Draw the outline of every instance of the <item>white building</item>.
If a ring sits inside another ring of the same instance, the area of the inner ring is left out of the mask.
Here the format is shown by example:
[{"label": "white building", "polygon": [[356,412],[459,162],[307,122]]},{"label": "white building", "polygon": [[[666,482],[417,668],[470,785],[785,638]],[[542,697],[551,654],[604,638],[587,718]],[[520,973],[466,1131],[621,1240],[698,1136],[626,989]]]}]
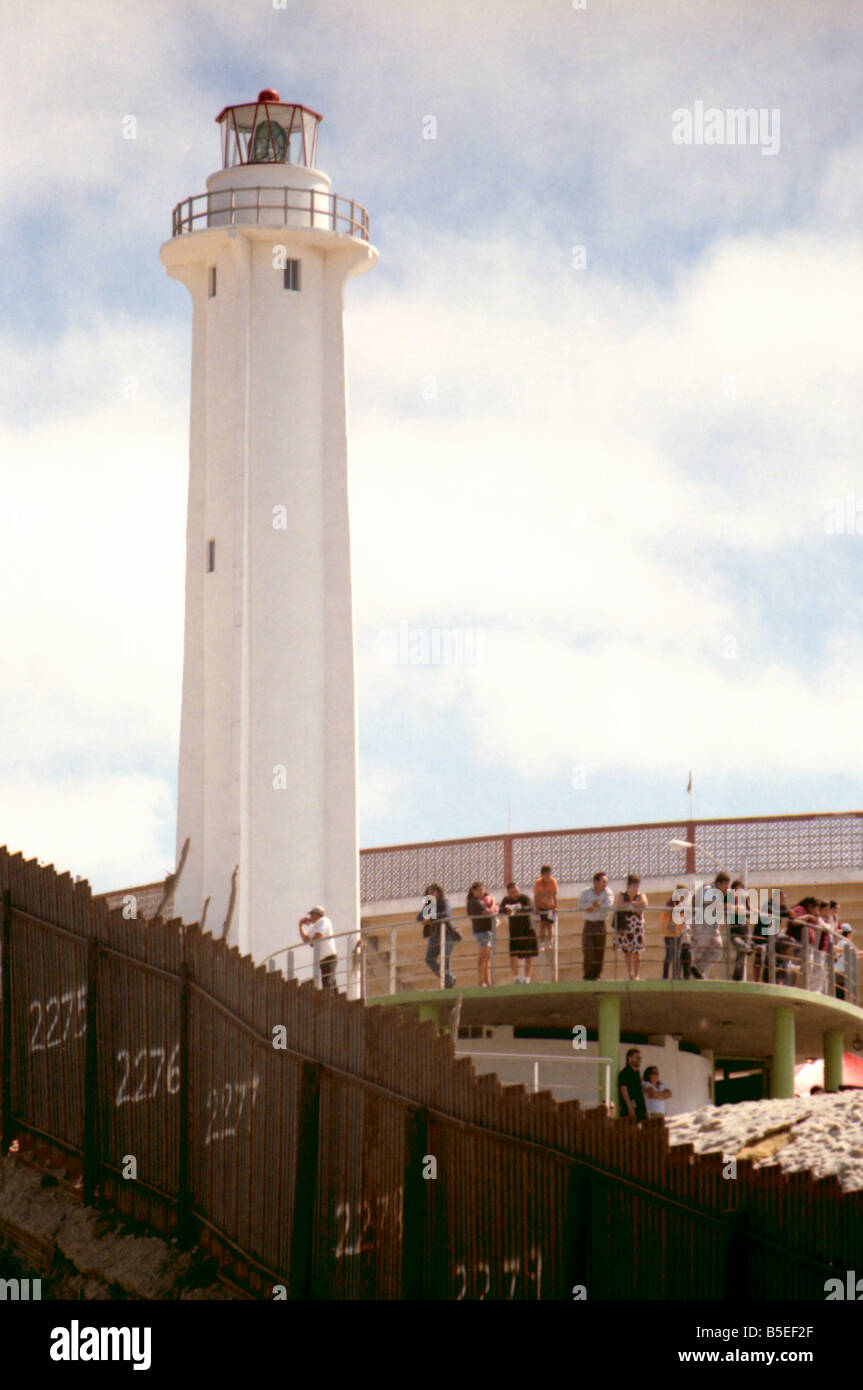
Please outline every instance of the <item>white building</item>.
[{"label": "white building", "polygon": [[329,178],[314,167],[319,115],[266,90],[253,103],[225,108],[217,118],[222,138],[222,168],[207,180],[207,193],[184,201],[174,211],[173,237],[159,253],[169,275],[184,282],[193,300],[193,319],[184,668],[179,770],[178,851],[189,839],[189,853],[174,899],[174,912],[189,922],[199,921],[208,898],[207,929],[219,935],[228,912],[234,867],[238,867],[230,940],[259,959],[297,939],[296,919],[316,903],[324,905],[338,933],[359,924],[354,658],[348,509],[343,300],[344,282],[376,264],[364,208],[332,193]]}]

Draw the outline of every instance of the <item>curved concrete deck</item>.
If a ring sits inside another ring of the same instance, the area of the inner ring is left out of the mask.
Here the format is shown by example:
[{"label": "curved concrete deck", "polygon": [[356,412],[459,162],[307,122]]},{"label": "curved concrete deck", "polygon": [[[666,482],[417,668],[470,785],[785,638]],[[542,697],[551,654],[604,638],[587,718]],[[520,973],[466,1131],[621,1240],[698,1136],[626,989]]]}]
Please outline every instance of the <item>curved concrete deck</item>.
[{"label": "curved concrete deck", "polygon": [[368,1005],[405,1007],[446,1027],[457,997],[461,999],[460,1025],[475,1024],[565,1028],[581,1025],[598,1033],[601,1053],[616,1057],[621,1032],[651,1035],[677,1035],[681,1041],[722,1056],[770,1059],[773,1096],[792,1096],[794,1064],[810,1057],[825,1057],[825,1087],[831,1091],[841,1084],[842,1054],[858,1034],[863,1038],[863,1008],[819,994],[787,986],[719,981],[656,981],[646,980],[545,983],[421,991],[368,998]]}]

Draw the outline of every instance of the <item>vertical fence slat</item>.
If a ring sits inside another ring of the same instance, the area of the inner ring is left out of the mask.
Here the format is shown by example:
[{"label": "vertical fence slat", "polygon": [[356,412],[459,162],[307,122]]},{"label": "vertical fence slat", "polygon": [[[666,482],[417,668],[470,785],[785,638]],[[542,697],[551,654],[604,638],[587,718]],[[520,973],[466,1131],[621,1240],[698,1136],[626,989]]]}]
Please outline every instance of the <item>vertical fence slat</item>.
[{"label": "vertical fence slat", "polygon": [[191,972],[185,954],[181,964],[179,1064],[180,1072],[179,1104],[180,1108],[178,1146],[178,1185],[177,1206],[178,1240],[181,1247],[186,1248],[193,1243],[191,1219],[193,1195],[190,1183],[189,1160],[189,1143],[190,1115],[189,1110],[191,1055],[189,1041],[189,1028]]},{"label": "vertical fence slat", "polygon": [[85,1204],[92,1205],[99,1180],[100,1170],[98,1110],[99,1101],[98,1080],[98,998],[100,948],[98,939],[94,935],[89,942],[86,1023],[86,1038],[84,1100],[84,1174],[83,1187]]},{"label": "vertical fence slat", "polygon": [[405,1135],[405,1160],[403,1190],[401,1299],[416,1301],[423,1297],[424,1270],[425,1262],[426,1191],[430,1184],[422,1178],[422,1158],[428,1152],[429,1132],[427,1112],[421,1108],[411,1108],[406,1112]]},{"label": "vertical fence slat", "polygon": [[308,1299],[312,1276],[311,1260],[318,1171],[320,1116],[319,1109],[321,1074],[319,1067],[311,1063],[304,1063],[301,1068],[297,1114],[297,1137],[293,1211],[294,1215],[290,1257],[290,1276],[289,1295],[291,1299]]},{"label": "vertical fence slat", "polygon": [[12,957],[11,946],[12,928],[11,893],[7,888],[2,895],[2,945],[2,975],[0,981],[2,992],[2,1038],[0,1042],[2,1057],[2,1134],[0,1141],[0,1151],[4,1157],[8,1154],[14,1136],[12,1110],[12,1073],[13,1063],[12,1040]]}]

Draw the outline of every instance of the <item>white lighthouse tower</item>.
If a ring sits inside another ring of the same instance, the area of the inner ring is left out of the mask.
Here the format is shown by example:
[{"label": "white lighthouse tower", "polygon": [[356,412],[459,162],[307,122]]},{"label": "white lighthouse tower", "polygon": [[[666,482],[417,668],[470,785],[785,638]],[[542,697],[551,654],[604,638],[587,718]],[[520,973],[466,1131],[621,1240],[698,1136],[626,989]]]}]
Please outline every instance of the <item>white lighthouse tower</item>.
[{"label": "white lighthouse tower", "polygon": [[225,108],[217,118],[222,138],[222,169],[207,180],[207,192],[175,207],[172,238],[159,253],[169,275],[184,282],[193,298],[193,326],[184,665],[179,768],[178,848],[189,840],[188,856],[175,895],[174,911],[188,922],[199,921],[208,898],[207,928],[220,935],[232,901],[232,879],[237,868],[230,940],[258,959],[297,940],[296,920],[315,903],[324,906],[337,932],[359,928],[355,689],[347,480],[343,292],[345,281],[376,264],[364,208],[332,193],[329,178],[314,167],[320,116],[267,89],[254,102]]}]

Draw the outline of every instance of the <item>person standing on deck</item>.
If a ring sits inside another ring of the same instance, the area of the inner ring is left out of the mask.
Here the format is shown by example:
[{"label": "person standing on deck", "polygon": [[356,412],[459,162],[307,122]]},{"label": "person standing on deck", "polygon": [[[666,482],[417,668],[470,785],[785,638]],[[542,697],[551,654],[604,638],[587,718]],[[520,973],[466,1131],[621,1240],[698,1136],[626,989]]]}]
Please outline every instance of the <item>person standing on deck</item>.
[{"label": "person standing on deck", "polygon": [[630,1048],[626,1054],[626,1066],[618,1073],[619,1115],[622,1118],[632,1118],[640,1121],[645,1119],[647,1114],[640,1074],[641,1054],[638,1048]]},{"label": "person standing on deck", "polygon": [[552,948],[557,913],[558,885],[549,865],[541,866],[540,875],[534,885],[534,900],[539,919],[538,934],[540,951]]},{"label": "person standing on deck", "polygon": [[510,956],[514,983],[521,983],[519,975],[520,963],[524,963],[525,983],[529,983],[533,959],[538,955],[538,941],[532,925],[531,916],[533,904],[529,896],[520,892],[516,881],[511,881],[507,886],[507,893],[501,902],[501,911],[510,918]]},{"label": "person standing on deck", "polygon": [[606,940],[606,924],[608,912],[614,905],[614,896],[608,885],[608,875],[603,871],[597,871],[593,877],[593,887],[583,891],[579,898],[579,907],[584,913],[584,923],[582,938],[584,980],[598,980],[602,972]]},{"label": "person standing on deck", "polygon": [[322,987],[329,992],[337,993],[336,972],[338,957],[334,941],[333,924],[326,915],[323,907],[315,906],[299,922],[299,929],[302,939],[313,947],[314,967],[316,974],[319,968]]}]

